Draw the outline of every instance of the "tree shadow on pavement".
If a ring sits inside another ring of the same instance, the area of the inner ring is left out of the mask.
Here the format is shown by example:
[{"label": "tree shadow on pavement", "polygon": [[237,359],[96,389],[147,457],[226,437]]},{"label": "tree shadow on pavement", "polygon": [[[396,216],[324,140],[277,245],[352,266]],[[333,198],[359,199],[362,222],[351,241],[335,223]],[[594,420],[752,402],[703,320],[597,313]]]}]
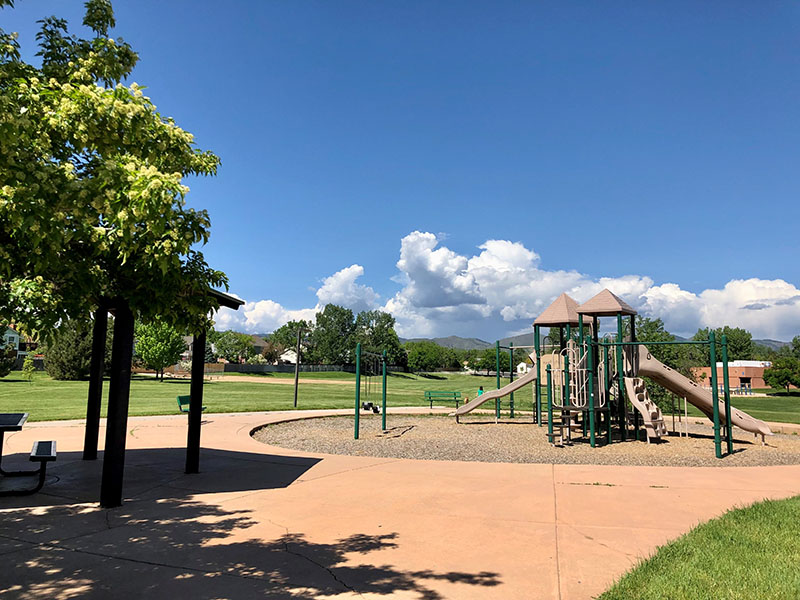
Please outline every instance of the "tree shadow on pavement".
[{"label": "tree shadow on pavement", "polygon": [[431,569],[405,571],[390,564],[392,550],[400,546],[397,532],[378,535],[355,533],[336,540],[310,539],[306,534],[292,531],[248,509],[226,510],[216,505],[195,500],[170,498],[163,500],[138,500],[109,511],[86,505],[74,505],[5,509],[0,520],[0,547],[6,567],[0,572],[0,596],[35,598],[138,598],[151,596],[162,598],[331,598],[348,593],[382,596],[400,593],[424,600],[439,600],[446,597],[435,588],[443,582],[473,586],[496,586],[501,583],[497,573],[437,572]]}]

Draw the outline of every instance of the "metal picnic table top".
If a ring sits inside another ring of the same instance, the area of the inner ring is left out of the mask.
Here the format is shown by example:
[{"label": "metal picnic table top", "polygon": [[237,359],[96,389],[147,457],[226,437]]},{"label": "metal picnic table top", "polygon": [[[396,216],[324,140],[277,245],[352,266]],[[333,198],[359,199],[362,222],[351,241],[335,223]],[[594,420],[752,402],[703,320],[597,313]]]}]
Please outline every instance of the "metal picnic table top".
[{"label": "metal picnic table top", "polygon": [[0,413],[0,432],[11,431],[17,431],[21,430],[28,418],[29,414],[27,413]]}]

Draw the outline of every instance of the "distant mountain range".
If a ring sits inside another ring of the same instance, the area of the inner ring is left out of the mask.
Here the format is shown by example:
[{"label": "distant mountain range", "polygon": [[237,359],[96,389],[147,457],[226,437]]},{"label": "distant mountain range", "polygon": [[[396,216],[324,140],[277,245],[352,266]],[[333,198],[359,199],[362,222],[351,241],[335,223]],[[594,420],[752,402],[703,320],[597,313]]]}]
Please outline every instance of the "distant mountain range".
[{"label": "distant mountain range", "polygon": [[764,346],[776,351],[782,347],[790,345],[790,343],[776,340],[768,339],[753,339],[752,341],[757,344]]},{"label": "distant mountain range", "polygon": [[[494,346],[494,342],[489,342],[476,338],[466,338],[458,336],[447,336],[449,337],[425,338],[412,338],[410,339],[400,338],[401,343],[409,342],[430,341],[444,347],[466,350],[467,349],[474,349],[481,350]],[[507,347],[511,342],[515,346],[533,346],[533,332],[501,339],[500,344]],[[769,339],[754,339],[753,342],[760,345],[765,346],[773,350],[777,350],[790,343],[781,341]],[[675,335],[676,340],[684,341],[690,339]]]},{"label": "distant mountain range", "polygon": [[[471,349],[483,350],[483,349],[496,346],[494,342],[490,342],[476,338],[466,338],[458,336],[447,336],[449,337],[427,338],[400,338],[401,343],[425,341],[430,341],[444,347],[464,350]],[[516,346],[526,345],[533,346],[533,333],[528,333],[501,339],[500,344],[507,347],[511,342]]]},{"label": "distant mountain range", "polygon": [[400,343],[413,342],[430,341],[444,347],[464,350],[471,349],[476,349],[481,350],[495,345],[494,344],[477,338],[465,338],[457,336],[451,336],[447,337],[427,338],[400,338]]}]

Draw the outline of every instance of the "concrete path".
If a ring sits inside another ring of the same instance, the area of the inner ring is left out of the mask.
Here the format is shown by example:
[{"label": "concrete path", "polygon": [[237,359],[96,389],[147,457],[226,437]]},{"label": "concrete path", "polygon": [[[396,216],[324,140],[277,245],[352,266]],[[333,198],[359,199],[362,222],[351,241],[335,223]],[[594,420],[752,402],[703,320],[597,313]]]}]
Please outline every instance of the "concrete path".
[{"label": "concrete path", "polygon": [[[260,424],[283,419],[291,413],[205,415],[200,475],[183,475],[186,416],[130,418],[124,507],[103,511],[96,505],[102,461],[80,461],[84,426],[78,421],[31,424],[6,439],[4,467],[23,463],[35,439],[57,439],[60,456],[43,491],[31,497],[0,499],[0,550],[5,566],[0,572],[0,598],[358,598],[481,599],[592,598],[654,548],[730,508],[765,498],[778,498],[800,493],[800,466],[745,468],[630,467],[447,462],[316,455],[270,447],[253,440],[248,433]],[[334,414],[341,411],[316,411],[302,415]]]}]

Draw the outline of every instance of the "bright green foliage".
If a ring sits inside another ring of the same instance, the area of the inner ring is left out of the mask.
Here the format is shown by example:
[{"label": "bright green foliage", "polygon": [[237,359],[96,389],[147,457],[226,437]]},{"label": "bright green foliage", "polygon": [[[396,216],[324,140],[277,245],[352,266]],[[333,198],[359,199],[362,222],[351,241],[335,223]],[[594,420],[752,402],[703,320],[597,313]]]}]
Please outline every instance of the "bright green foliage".
[{"label": "bright green foliage", "polygon": [[135,353],[147,367],[155,370],[157,375],[163,381],[164,369],[177,363],[180,359],[181,355],[187,348],[182,332],[161,319],[158,319],[146,324],[137,321],[135,328]]},{"label": "bright green foliage", "polygon": [[216,353],[227,361],[233,363],[238,363],[252,356],[255,352],[251,337],[246,334],[232,331],[227,331],[218,333],[214,336],[214,348]]},{"label": "bright green foliage", "polygon": [[771,387],[776,389],[783,388],[789,393],[790,386],[800,387],[800,359],[792,357],[779,357],[773,362],[771,367],[764,370],[763,376],[766,383]]},{"label": "bright green foliage", "polygon": [[426,372],[442,370],[460,370],[462,367],[462,357],[463,355],[453,349],[441,346],[431,341],[418,341],[414,342],[406,342],[405,349],[408,354],[408,366],[411,371],[416,372]]},{"label": "bright green foliage", "polygon": [[408,367],[413,372],[425,372],[434,371],[438,369],[440,361],[440,346],[431,341],[421,341],[417,342],[409,342],[404,346],[408,356]]},{"label": "bright green foliage", "polygon": [[27,380],[27,381],[32,384],[35,371],[35,367],[33,358],[32,354],[27,354],[23,362],[22,372],[23,378]]},{"label": "bright green foliage", "polygon": [[210,287],[227,286],[225,274],[211,269],[193,245],[209,240],[208,213],[186,208],[184,176],[215,174],[220,159],[195,147],[192,135],[178,127],[172,119],[163,117],[138,84],[122,85],[137,61],[137,54],[121,39],[108,38],[108,31],[115,24],[109,0],[88,0],[84,22],[95,34],[89,41],[68,34],[66,21],[52,17],[44,20],[38,38],[42,67],[22,63],[15,35],[0,31],[0,232],[0,316],[32,330],[46,329],[68,316],[88,314],[102,298],[122,298],[146,322],[158,316],[195,331],[207,325],[207,312],[217,304],[204,293]]},{"label": "bright green foliage", "polygon": [[677,540],[661,547],[654,556],[643,561],[601,596],[600,600],[636,600],[759,599],[797,599],[800,588],[800,539],[796,532],[796,525],[800,520],[800,496],[783,500],[767,500],[745,508],[730,511],[721,517],[700,525]]},{"label": "bright green foliage", "polygon": [[387,360],[390,365],[405,367],[408,359],[406,352],[401,345],[395,329],[395,318],[388,313],[376,310],[360,312],[355,318],[356,340],[362,344],[362,348],[370,352],[379,353],[385,350],[387,354]]},{"label": "bright green foliage", "polygon": [[62,380],[77,380],[84,379],[88,376],[90,369],[92,338],[92,328],[90,322],[74,319],[65,321],[57,328],[47,341],[43,349],[45,369],[53,379]]},{"label": "bright green foliage", "polygon": [[[88,381],[54,381],[45,375],[37,376],[35,385],[29,385],[19,377],[19,372],[13,372],[7,379],[0,379],[0,412],[30,412],[30,421],[85,418]],[[290,381],[295,377],[293,373],[250,376],[254,382],[243,381],[239,373],[234,381],[222,379],[204,383],[204,402],[208,407],[207,413],[243,412],[271,410],[290,410],[293,406],[293,385],[270,385],[258,380],[278,378]],[[479,384],[489,390],[495,379],[469,375],[441,375],[434,379],[406,374],[390,374],[388,385],[388,402],[390,406],[427,406],[424,397],[424,390],[435,389],[460,391],[462,395],[472,397]],[[333,372],[329,373],[302,373],[305,381],[299,387],[299,399],[302,406],[308,409],[353,408],[354,373]],[[131,382],[130,415],[176,414],[176,396],[189,394],[189,380],[167,378],[162,384],[152,377],[134,375]],[[518,410],[531,410],[530,394],[516,400]],[[107,408],[108,385],[104,385],[103,417]],[[339,381],[344,385],[331,385],[330,381]]]},{"label": "bright green foliage", "polygon": [[334,364],[345,365],[354,363],[356,341],[354,316],[351,310],[332,304],[327,304],[321,312],[316,314],[316,323],[313,334],[313,357],[310,357],[312,361],[327,364]]},{"label": "bright green foliage", "polygon": [[0,348],[0,377],[4,377],[9,374],[14,367],[16,362],[17,351],[13,344],[9,344],[4,348]]},{"label": "bright green foliage", "polygon": [[[722,335],[726,335],[728,347],[728,361],[741,360],[752,360],[755,349],[750,332],[740,328],[732,328],[728,326],[715,329],[715,334],[716,342],[721,343]],[[709,337],[709,328],[699,329],[692,339],[700,341],[706,341]],[[721,350],[718,345],[717,352],[717,358],[721,361]]]},{"label": "bright green foliage", "polygon": [[[496,348],[492,347],[483,350],[480,354],[476,365],[479,370],[486,370],[487,376],[490,371],[495,371],[497,367],[497,355]],[[508,351],[501,350],[499,358],[500,370],[501,372],[510,370],[510,364]]]},{"label": "bright green foliage", "polygon": [[800,359],[800,336],[795,336],[791,342],[791,349],[792,355],[796,358]]}]

